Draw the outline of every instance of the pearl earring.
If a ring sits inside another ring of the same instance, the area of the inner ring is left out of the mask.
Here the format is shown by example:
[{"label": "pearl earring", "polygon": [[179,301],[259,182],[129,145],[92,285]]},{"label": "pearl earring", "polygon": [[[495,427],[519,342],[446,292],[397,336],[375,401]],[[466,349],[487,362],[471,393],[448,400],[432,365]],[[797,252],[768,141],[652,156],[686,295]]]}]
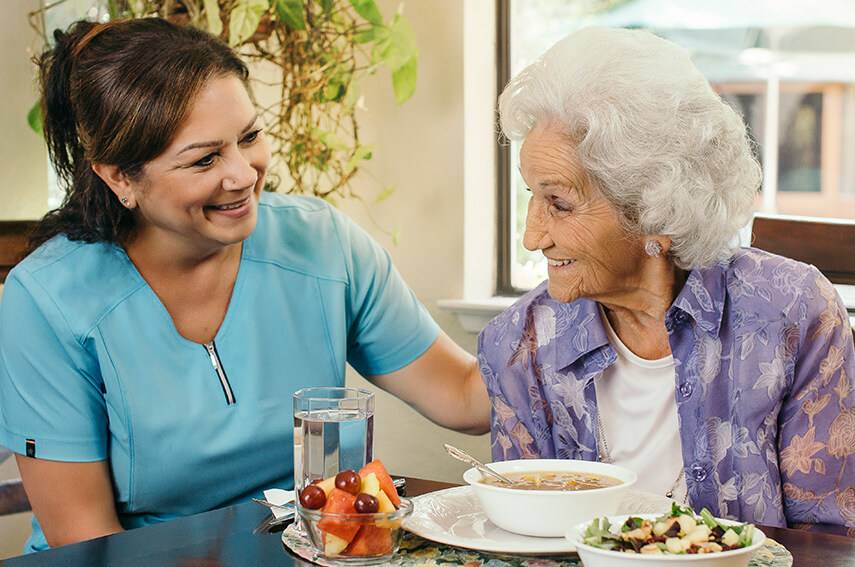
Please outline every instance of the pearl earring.
[{"label": "pearl earring", "polygon": [[655,258],[660,256],[663,252],[662,246],[659,241],[654,239],[647,241],[644,248],[647,255]]}]

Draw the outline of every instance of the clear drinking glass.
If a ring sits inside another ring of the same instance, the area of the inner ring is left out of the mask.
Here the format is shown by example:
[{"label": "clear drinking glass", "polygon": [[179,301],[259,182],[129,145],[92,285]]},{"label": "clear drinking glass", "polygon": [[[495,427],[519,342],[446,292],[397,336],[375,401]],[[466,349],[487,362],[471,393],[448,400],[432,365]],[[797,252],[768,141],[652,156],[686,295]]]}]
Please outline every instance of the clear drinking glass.
[{"label": "clear drinking glass", "polygon": [[294,471],[295,489],[299,491],[314,480],[327,478],[347,469],[358,471],[373,458],[373,430],[375,397],[373,393],[362,389],[338,387],[315,387],[298,390],[293,396],[294,427]]}]

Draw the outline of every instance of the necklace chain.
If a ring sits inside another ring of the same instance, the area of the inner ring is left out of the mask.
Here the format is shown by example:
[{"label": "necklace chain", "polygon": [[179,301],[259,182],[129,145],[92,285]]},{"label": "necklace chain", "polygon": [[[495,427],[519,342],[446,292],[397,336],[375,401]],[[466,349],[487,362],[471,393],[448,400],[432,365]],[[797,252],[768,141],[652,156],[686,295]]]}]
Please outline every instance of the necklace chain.
[{"label": "necklace chain", "polygon": [[[612,458],[605,435],[605,431],[602,423],[599,410],[597,412],[597,437],[598,447],[602,447],[602,451],[598,451],[598,457],[599,461],[607,463],[612,463]],[[675,490],[677,489],[680,484],[684,474],[684,468],[681,466],[677,477],[669,490],[665,493],[665,497],[672,498]]]}]

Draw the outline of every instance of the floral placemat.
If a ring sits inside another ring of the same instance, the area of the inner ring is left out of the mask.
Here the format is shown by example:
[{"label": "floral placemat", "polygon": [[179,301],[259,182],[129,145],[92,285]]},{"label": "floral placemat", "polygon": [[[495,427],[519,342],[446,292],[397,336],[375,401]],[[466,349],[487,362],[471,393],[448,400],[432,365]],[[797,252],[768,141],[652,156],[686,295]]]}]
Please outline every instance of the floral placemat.
[{"label": "floral placemat", "polygon": [[[428,540],[407,531],[404,536],[398,553],[386,565],[391,565],[412,567],[419,566],[450,566],[459,565],[467,567],[579,567],[583,565],[576,553],[550,556],[525,556],[497,554],[445,545]],[[328,560],[315,553],[310,543],[302,532],[292,524],[282,532],[282,539],[285,546],[300,557],[304,559],[325,567],[339,567],[340,563]],[[780,544],[768,538],[763,546],[755,552],[749,563],[749,567],[791,567],[793,563],[792,555]]]}]

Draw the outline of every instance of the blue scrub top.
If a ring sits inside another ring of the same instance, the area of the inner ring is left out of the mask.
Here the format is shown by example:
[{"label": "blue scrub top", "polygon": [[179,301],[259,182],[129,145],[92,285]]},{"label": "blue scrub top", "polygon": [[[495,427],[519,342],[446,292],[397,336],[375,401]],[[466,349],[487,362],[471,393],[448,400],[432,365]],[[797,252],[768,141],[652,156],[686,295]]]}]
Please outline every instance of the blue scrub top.
[{"label": "blue scrub top", "polygon": [[[293,392],[307,386],[343,386],[346,361],[363,375],[388,373],[409,364],[427,350],[438,336],[438,327],[395,270],[386,251],[353,222],[320,199],[264,193],[260,200],[256,229],[243,245],[241,263],[229,307],[213,344],[224,371],[221,377],[214,368],[209,350],[180,336],[165,308],[120,247],[103,243],[71,242],[63,236],[53,238],[15,267],[7,278],[0,308],[0,444],[18,453],[51,460],[83,462],[109,459],[120,521],[127,529],[233,504],[274,486],[293,486]],[[27,551],[48,547],[36,521]]]}]

